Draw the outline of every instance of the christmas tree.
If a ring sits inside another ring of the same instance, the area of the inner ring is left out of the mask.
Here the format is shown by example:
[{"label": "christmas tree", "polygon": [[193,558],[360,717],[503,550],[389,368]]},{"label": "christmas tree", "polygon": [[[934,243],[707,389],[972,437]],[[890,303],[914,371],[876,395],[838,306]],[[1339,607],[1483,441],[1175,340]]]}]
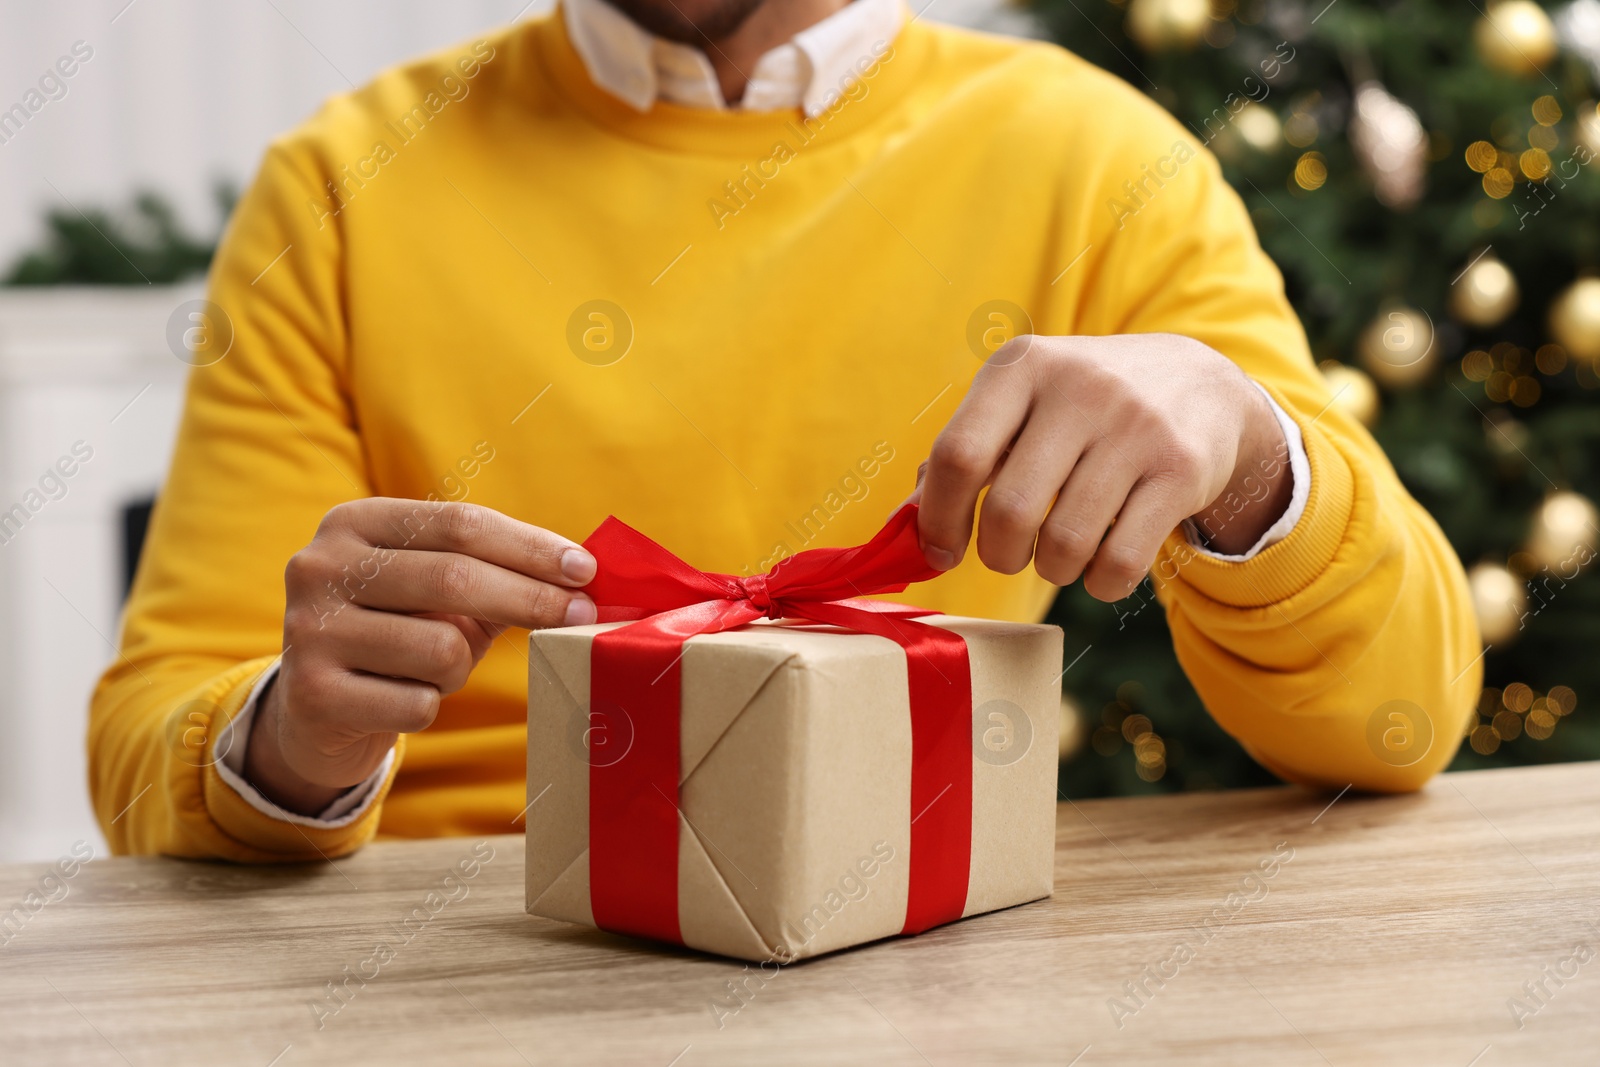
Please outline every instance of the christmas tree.
[{"label": "christmas tree", "polygon": [[[1031,6],[1055,40],[1152,96],[1218,156],[1284,279],[1336,399],[1370,426],[1411,492],[1436,517],[1468,568],[1485,643],[1485,688],[1454,769],[1599,758],[1600,580],[1591,573],[1600,527],[1592,500],[1600,493],[1600,113],[1600,0],[1549,6],[1521,0],[1470,8],[1437,0],[1032,0]],[[1255,784],[1271,780],[1208,717],[1175,662],[1159,605],[1100,605],[1073,587],[1059,597],[1052,618],[1067,630],[1065,689],[1081,727],[1064,745],[1063,786],[1069,796]]]}]

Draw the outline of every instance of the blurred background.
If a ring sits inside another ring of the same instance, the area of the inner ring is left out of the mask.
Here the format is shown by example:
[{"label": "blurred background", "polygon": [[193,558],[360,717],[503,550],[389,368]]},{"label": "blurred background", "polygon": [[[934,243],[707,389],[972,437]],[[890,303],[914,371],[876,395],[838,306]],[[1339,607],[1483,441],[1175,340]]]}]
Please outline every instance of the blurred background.
[{"label": "blurred background", "polygon": [[[928,19],[1056,40],[1154,97],[1218,155],[1285,278],[1336,397],[1372,427],[1408,486],[1439,520],[1470,571],[1486,646],[1486,687],[1456,767],[1599,758],[1600,584],[1592,575],[1600,488],[1600,183],[1593,157],[1600,152],[1600,0],[1479,5],[1416,0],[1031,0],[913,0]],[[117,617],[175,429],[184,371],[168,332],[174,307],[199,294],[218,232],[269,139],[388,64],[548,10],[551,0],[236,0],[111,0],[63,5],[0,0],[0,481],[0,862],[57,857],[74,839],[101,844],[86,798],[83,741],[88,693],[115,649]],[[1071,797],[1263,784],[1271,780],[1210,720],[1176,664],[1160,610],[1149,594],[1109,607],[1070,589],[1051,616],[1067,630],[1062,785]]]}]

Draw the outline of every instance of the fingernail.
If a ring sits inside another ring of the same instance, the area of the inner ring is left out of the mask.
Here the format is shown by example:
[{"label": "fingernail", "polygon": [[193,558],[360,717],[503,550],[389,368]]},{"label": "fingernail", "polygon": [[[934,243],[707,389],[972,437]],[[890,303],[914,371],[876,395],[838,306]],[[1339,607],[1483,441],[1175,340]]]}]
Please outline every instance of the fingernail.
[{"label": "fingernail", "polygon": [[564,576],[571,581],[578,584],[584,584],[593,578],[596,572],[596,561],[587,551],[577,548],[565,550],[560,559],[560,568]]},{"label": "fingernail", "polygon": [[936,569],[943,571],[948,570],[956,566],[957,560],[954,554],[945,549],[928,545],[925,549],[925,556],[929,564]]},{"label": "fingernail", "polygon": [[568,626],[588,625],[594,623],[597,617],[597,611],[594,603],[586,598],[577,597],[570,601],[565,614],[564,624]]}]

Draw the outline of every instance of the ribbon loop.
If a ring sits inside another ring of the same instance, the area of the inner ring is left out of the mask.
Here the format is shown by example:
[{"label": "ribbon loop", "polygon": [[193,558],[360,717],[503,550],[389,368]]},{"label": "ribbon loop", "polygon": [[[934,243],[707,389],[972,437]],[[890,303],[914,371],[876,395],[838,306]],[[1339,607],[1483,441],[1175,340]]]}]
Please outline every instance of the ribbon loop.
[{"label": "ribbon loop", "polygon": [[970,870],[972,783],[970,666],[965,641],[952,631],[913,621],[926,610],[854,598],[897,591],[939,574],[926,563],[916,535],[917,506],[907,504],[866,545],[813,549],[786,558],[766,574],[743,577],[699,571],[616,518],[608,518],[583,544],[597,559],[598,573],[585,589],[598,605],[600,620],[631,623],[596,635],[591,646],[590,706],[629,721],[634,742],[627,754],[613,762],[590,762],[590,897],[596,926],[682,944],[678,913],[681,668],[684,643],[694,636],[731,630],[760,618],[795,617],[880,636],[903,646],[907,659],[913,761],[908,811],[910,834],[910,883],[903,932],[912,933],[962,917]]}]

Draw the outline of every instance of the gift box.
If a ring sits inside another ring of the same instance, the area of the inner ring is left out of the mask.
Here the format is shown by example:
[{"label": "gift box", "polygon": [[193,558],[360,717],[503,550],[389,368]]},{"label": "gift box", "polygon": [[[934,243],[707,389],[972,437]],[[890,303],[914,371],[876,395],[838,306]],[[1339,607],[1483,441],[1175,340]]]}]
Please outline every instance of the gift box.
[{"label": "gift box", "polygon": [[907,508],[868,546],[802,553],[757,578],[702,574],[613,519],[586,543],[601,565],[592,589],[602,623],[533,633],[529,644],[527,911],[537,915],[661,940],[751,961],[791,961],[1046,897],[1052,889],[1062,639],[1056,627],[944,616],[835,593],[893,591],[929,575],[915,546],[915,508]]}]

